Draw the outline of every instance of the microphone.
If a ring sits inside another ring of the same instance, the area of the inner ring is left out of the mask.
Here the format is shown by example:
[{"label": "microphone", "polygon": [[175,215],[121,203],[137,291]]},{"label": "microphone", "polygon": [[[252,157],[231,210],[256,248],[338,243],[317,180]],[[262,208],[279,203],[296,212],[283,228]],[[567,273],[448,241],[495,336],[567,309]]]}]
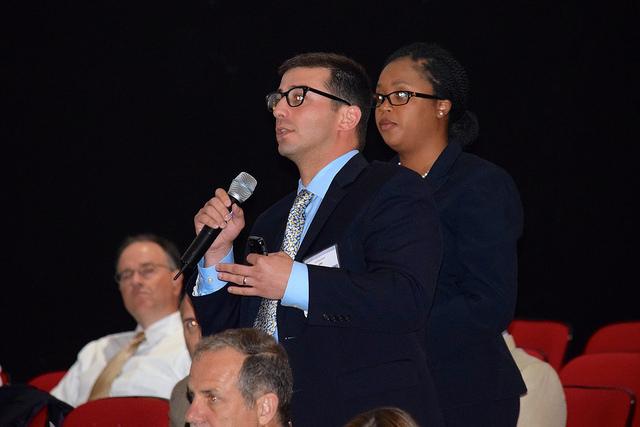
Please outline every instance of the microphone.
[{"label": "microphone", "polygon": [[[220,231],[220,229],[214,229],[205,225],[183,254],[180,260],[182,264],[179,271],[174,278],[175,281],[187,268],[195,266],[211,245]],[[227,192],[232,202],[239,205],[247,200],[253,193],[257,184],[257,180],[252,176],[245,172],[241,172],[232,182]]]}]

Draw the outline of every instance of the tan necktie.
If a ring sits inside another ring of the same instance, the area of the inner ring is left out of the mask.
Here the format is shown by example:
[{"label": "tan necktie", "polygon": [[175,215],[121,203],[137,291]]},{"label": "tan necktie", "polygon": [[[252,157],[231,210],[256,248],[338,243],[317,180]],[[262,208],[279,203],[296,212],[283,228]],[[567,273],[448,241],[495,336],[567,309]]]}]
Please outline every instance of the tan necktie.
[{"label": "tan necktie", "polygon": [[102,398],[108,397],[110,392],[111,386],[116,377],[121,373],[123,366],[126,362],[136,351],[139,346],[145,338],[144,332],[142,331],[135,335],[135,337],[109,361],[96,380],[89,396],[89,401]]}]

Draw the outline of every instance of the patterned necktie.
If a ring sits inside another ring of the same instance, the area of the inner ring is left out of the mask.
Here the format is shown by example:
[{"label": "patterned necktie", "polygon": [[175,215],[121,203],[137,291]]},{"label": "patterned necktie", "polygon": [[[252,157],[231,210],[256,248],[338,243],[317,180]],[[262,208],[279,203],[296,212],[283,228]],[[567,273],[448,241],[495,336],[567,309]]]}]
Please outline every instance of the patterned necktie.
[{"label": "patterned necktie", "polygon": [[141,331],[122,349],[109,361],[96,380],[90,393],[88,401],[108,397],[110,392],[111,386],[116,377],[121,373],[123,365],[135,352],[145,338],[144,332]]},{"label": "patterned necktie", "polygon": [[[281,250],[294,259],[301,242],[301,237],[306,217],[305,210],[313,198],[313,194],[304,188],[297,196],[290,211],[287,222]],[[276,313],[278,300],[274,300],[263,298],[254,324],[255,328],[260,329],[273,336],[276,329]]]}]

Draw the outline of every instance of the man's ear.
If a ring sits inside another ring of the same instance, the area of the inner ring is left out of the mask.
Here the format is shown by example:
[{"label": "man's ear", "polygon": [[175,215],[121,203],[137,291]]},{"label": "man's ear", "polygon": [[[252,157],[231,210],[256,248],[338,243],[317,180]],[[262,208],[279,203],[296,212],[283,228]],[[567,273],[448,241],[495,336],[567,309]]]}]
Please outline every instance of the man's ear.
[{"label": "man's ear", "polygon": [[[172,281],[172,290],[174,294],[174,295],[179,296],[182,291],[183,293],[183,279],[184,275],[182,275],[177,279]],[[171,274],[174,274],[174,272],[171,272]],[[177,274],[177,270],[175,271]]]},{"label": "man's ear", "polygon": [[353,105],[351,106],[343,107],[341,116],[339,124],[339,129],[343,131],[352,129],[356,128],[360,121],[362,116],[362,112],[358,106]]},{"label": "man's ear", "polygon": [[278,414],[278,410],[279,400],[275,393],[267,393],[257,399],[255,408],[256,408],[259,424],[261,426],[265,426],[277,419]]}]

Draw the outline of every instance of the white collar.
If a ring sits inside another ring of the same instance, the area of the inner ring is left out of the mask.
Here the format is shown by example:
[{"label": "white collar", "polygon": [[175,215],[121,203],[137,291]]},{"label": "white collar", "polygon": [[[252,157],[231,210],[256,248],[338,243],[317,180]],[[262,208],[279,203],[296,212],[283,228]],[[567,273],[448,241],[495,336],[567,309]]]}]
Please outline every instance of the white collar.
[{"label": "white collar", "polygon": [[[145,340],[150,343],[154,343],[158,342],[166,336],[175,333],[176,328],[182,330],[182,323],[179,311],[176,311],[152,324],[144,330],[145,334]],[[144,329],[138,324],[135,330],[136,333]]]}]

